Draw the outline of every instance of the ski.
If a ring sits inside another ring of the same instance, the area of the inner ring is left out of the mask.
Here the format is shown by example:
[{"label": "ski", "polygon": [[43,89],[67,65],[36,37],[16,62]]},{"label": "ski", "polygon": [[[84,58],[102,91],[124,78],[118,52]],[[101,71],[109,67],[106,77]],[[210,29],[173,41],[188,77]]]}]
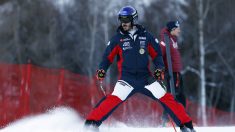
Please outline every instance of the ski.
[{"label": "ski", "polygon": [[166,53],[167,59],[168,71],[169,77],[170,87],[171,93],[175,98],[175,88],[173,75],[172,64],[171,60],[170,45],[170,39],[169,38],[165,33],[164,37],[166,48]]}]

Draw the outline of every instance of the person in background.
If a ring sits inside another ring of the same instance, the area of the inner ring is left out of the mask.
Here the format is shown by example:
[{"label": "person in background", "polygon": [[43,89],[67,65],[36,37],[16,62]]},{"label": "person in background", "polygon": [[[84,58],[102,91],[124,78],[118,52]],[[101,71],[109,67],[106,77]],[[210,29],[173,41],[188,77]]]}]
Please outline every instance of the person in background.
[{"label": "person in background", "polygon": [[[179,22],[177,21],[169,21],[171,22],[167,22],[166,27],[161,30],[160,37],[161,38],[160,43],[163,58],[165,66],[166,66],[165,73],[165,79],[167,83],[167,91],[170,92],[171,92],[170,84],[170,80],[167,60],[167,56],[166,45],[169,44],[170,46],[170,51],[172,68],[174,84],[175,92],[175,96],[177,101],[180,102],[186,109],[186,100],[184,92],[183,81],[182,76],[180,72],[182,71],[182,65],[181,56],[178,48],[177,37],[179,37],[181,31]],[[166,111],[164,111],[163,114],[162,119],[163,117],[163,122],[165,123],[169,121],[169,119]],[[168,40],[168,41],[166,40],[167,38]]]}]

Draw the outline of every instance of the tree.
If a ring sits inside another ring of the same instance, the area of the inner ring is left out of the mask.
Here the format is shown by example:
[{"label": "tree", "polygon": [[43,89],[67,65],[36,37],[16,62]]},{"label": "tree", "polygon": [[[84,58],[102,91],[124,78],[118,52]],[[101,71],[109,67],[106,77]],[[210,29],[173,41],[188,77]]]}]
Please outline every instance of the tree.
[{"label": "tree", "polygon": [[[186,31],[185,42],[188,43],[194,43],[193,48],[192,46],[187,48],[188,52],[186,57],[192,60],[188,59],[191,64],[187,66],[186,70],[191,71],[197,75],[200,81],[200,94],[198,95],[200,102],[201,107],[198,111],[198,119],[203,121],[203,125],[207,125],[207,117],[211,113],[206,113],[206,106],[226,107],[226,102],[222,102],[218,103],[218,101],[221,101],[221,97],[225,98],[230,100],[231,95],[223,96],[225,92],[220,89],[231,89],[229,85],[228,81],[220,77],[223,76],[228,72],[221,67],[226,66],[230,72],[231,78],[233,73],[229,70],[228,66],[229,66],[233,63],[227,63],[227,67],[224,61],[225,60],[234,58],[231,56],[226,56],[229,57],[225,59],[220,58],[225,55],[218,55],[218,50],[220,53],[225,52],[229,53],[231,50],[231,45],[229,42],[233,38],[229,35],[234,33],[231,32],[231,27],[229,23],[229,18],[231,18],[226,15],[226,11],[222,10],[225,8],[228,9],[232,9],[228,1],[226,2],[218,0],[216,1],[209,1],[211,0],[204,1],[198,0],[197,3],[191,2],[188,8],[189,19],[185,27]],[[217,27],[220,20],[223,24]],[[193,10],[197,10],[197,13],[192,12]],[[191,25],[197,25],[196,28]],[[197,61],[200,63],[197,66]],[[194,33],[197,31],[198,35]],[[195,57],[197,59],[191,59]],[[220,44],[223,43],[223,46]]]}]

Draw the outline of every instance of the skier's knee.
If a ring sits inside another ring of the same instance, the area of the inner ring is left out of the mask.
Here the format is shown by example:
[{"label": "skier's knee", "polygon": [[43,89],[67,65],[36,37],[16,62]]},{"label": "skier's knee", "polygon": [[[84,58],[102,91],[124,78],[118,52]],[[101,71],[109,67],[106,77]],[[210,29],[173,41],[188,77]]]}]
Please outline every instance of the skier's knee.
[{"label": "skier's knee", "polygon": [[122,80],[118,80],[118,81],[115,86],[114,88],[114,92],[113,90],[112,95],[116,96],[122,100],[123,101],[125,100],[134,88],[126,82]]},{"label": "skier's knee", "polygon": [[153,95],[155,98],[159,99],[165,95],[166,93],[166,91],[164,87],[159,84],[160,83],[156,81],[151,84],[144,87],[149,90]]}]

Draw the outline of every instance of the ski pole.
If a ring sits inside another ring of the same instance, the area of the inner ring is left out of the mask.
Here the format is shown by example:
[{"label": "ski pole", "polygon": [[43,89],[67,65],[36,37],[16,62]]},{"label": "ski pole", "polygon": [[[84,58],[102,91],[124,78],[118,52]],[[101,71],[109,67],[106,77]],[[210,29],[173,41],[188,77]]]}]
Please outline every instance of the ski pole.
[{"label": "ski pole", "polygon": [[106,94],[105,90],[103,86],[103,81],[101,80],[99,81],[100,85],[100,88],[104,95],[105,97],[106,95]]},{"label": "ski pole", "polygon": [[168,118],[169,118],[171,123],[173,127],[175,132],[177,132],[177,131],[173,122],[169,115],[168,114]]}]

